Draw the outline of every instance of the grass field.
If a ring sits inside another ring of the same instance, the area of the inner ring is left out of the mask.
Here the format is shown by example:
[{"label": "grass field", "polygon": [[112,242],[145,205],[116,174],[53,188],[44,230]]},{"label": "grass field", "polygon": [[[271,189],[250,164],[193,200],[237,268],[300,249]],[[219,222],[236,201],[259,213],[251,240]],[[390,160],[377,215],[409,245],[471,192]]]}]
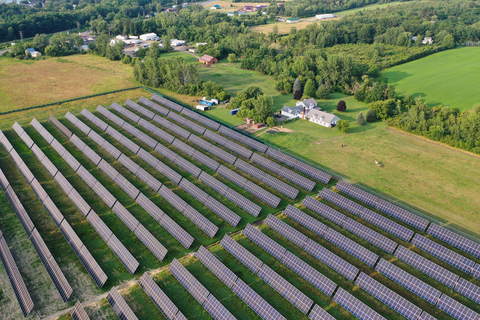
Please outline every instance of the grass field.
[{"label": "grass field", "polygon": [[480,83],[480,48],[476,47],[468,47],[464,48],[459,48],[442,52],[414,61],[387,69],[383,74],[388,80],[390,84],[394,85],[397,93],[404,94],[411,94],[416,97],[421,96],[424,101],[430,106],[443,105],[458,108],[463,110],[472,108],[474,104],[480,103],[480,92],[478,89],[478,83]]},{"label": "grass field", "polygon": [[270,4],[267,2],[241,2],[221,1],[216,1],[212,2],[209,2],[208,5],[203,5],[209,8],[219,4],[220,8],[221,9],[217,9],[214,11],[223,12],[232,12],[237,11],[245,7],[246,6],[251,6],[264,5],[268,6]]},{"label": "grass field", "polygon": [[38,61],[24,61],[7,58],[0,58],[0,95],[1,103],[0,112],[8,111],[58,101],[136,86],[131,82],[133,78],[132,67],[121,63],[110,61],[104,58],[91,55],[74,55],[60,58],[50,58]]}]

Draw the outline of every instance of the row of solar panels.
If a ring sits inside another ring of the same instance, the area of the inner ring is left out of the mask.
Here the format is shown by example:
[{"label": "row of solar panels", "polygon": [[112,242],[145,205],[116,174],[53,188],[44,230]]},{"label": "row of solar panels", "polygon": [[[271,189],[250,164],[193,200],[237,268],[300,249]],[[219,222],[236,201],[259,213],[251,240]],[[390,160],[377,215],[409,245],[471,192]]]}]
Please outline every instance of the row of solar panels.
[{"label": "row of solar panels", "polygon": [[[14,260],[7,243],[0,230],[0,259],[2,262],[18,302],[23,313],[25,317],[31,312],[34,306],[34,303],[28,291],[21,275]],[[0,169],[0,175],[3,176],[3,173]]]},{"label": "row of solar panels", "polygon": [[[480,288],[464,279],[458,280],[458,276],[400,245],[395,252],[396,257],[426,274],[452,288],[461,294],[477,303],[480,303]],[[377,266],[377,270],[433,304],[435,304],[441,294],[441,292],[383,259],[382,258]],[[418,319],[422,310],[410,303],[406,303],[402,297],[378,283],[376,291],[387,292],[387,296],[371,290],[365,290],[409,319]],[[264,222],[270,227],[300,247],[309,252],[307,246],[308,238],[295,229],[271,215]],[[321,234],[325,232],[326,227],[317,220],[307,215],[294,207],[289,206],[283,213],[315,232]],[[266,247],[265,249],[278,258],[281,252],[285,249],[273,241],[263,239],[260,241],[254,241],[262,246]],[[338,272],[348,277],[348,272],[349,268],[344,267],[332,266]],[[377,283],[374,279],[369,280],[365,279],[366,275],[361,275],[357,280],[357,284],[366,282]],[[351,266],[354,273],[350,272],[349,279],[353,281],[358,273],[358,269]]]},{"label": "row of solar panels", "polygon": [[[180,166],[190,172],[196,177],[200,172],[200,176],[206,173],[187,161],[171,150],[159,143],[155,146],[155,150],[168,159],[177,164],[184,164]],[[235,198],[236,201],[232,201],[250,213],[258,215],[261,208],[249,200],[237,193],[235,193],[236,197]],[[179,140],[175,140],[173,143],[177,148],[187,153],[191,153],[185,147],[192,148]],[[214,212],[218,214],[219,210],[218,208],[225,207],[213,198],[209,201],[210,207],[215,208]],[[219,216],[228,215],[229,221],[233,221],[237,219],[235,213],[230,210],[224,212]],[[142,137],[136,134],[137,129],[129,125],[126,127],[124,123],[124,128],[130,133],[137,136],[142,141],[144,141]],[[103,114],[110,119],[113,114],[104,108],[103,109],[97,109]],[[179,178],[172,181],[176,183],[183,178],[177,174]],[[120,124],[117,120],[116,124]],[[177,184],[181,186],[181,182]]]},{"label": "row of solar panels", "polygon": [[[70,189],[72,190],[68,193],[69,197],[107,245],[123,264],[132,275],[140,264],[138,262],[97,214],[78,193],[73,192],[73,188]],[[77,169],[77,173],[82,179],[88,185],[98,194],[104,195],[104,191],[108,191],[99,183],[97,181],[90,172],[80,165]],[[55,145],[55,150],[58,152],[60,144],[57,141],[49,132],[46,136],[46,129],[34,118],[31,123],[32,125],[52,146]],[[61,174],[53,164],[45,165],[52,162],[44,155],[41,162],[53,176],[54,175]],[[65,188],[65,184],[61,184],[62,188],[66,192],[69,190]],[[68,152],[64,149],[63,153]],[[106,200],[107,196],[103,196]],[[51,135],[51,139],[46,139],[50,137]],[[69,196],[73,194],[75,196]]]},{"label": "row of solar panels", "polygon": [[[138,319],[131,309],[126,303],[122,296],[118,292],[115,288],[112,288],[108,294],[106,299],[120,320],[138,320]],[[70,314],[74,320],[90,320],[90,319],[81,303],[78,301],[70,310]]]},{"label": "row of solar panels", "polygon": [[[480,264],[475,264],[475,262],[451,250],[408,229],[399,224],[379,215],[368,209],[328,189],[324,188],[319,195],[323,198],[372,223],[400,238],[406,241],[410,241],[415,245],[424,251],[446,262],[460,270],[477,278],[480,279]],[[432,223],[426,232],[431,235],[471,254],[477,256],[479,247],[477,243],[470,240],[442,227]],[[451,283],[446,285],[450,286]]]},{"label": "row of solar panels", "polygon": [[[243,162],[244,165],[236,165],[237,168],[251,175],[284,194],[294,199],[298,193],[298,190],[247,163]],[[220,173],[230,170],[222,166],[214,160],[202,154],[197,150],[178,139],[171,140],[169,136],[165,141],[188,155]],[[230,180],[273,207],[277,207],[281,199],[275,196],[252,182],[247,183],[247,179],[242,177],[240,181],[229,179]],[[197,178],[201,170],[161,144],[158,144],[154,146],[150,146]],[[237,158],[197,136],[192,134],[187,137],[190,141],[231,164],[242,160]],[[142,126],[154,134],[157,127],[139,117],[127,109],[115,103],[111,105],[115,110],[132,120],[138,123],[142,122]],[[129,125],[126,129],[123,120],[114,119],[108,110],[99,107],[97,110],[108,118],[114,121],[132,134],[137,137],[138,130]],[[172,112],[167,116],[197,132],[199,131],[195,129],[196,123],[185,123],[190,121]],[[126,103],[133,109],[151,119],[151,111],[129,100]],[[160,118],[163,120],[157,120],[161,125],[184,137],[183,130],[179,132],[177,127],[166,119]],[[228,179],[233,175],[222,175]],[[140,138],[142,141],[148,144],[148,140],[147,142]],[[217,135],[209,130],[211,134]],[[255,171],[256,175],[252,174]]]},{"label": "row of solar panels", "polygon": [[[107,126],[105,132],[118,141],[123,145],[136,154],[142,159],[175,183],[178,185],[183,178],[177,173],[154,157],[145,150],[137,145],[122,134],[92,114],[88,111],[84,109],[81,114],[96,121],[93,123],[101,121]],[[171,204],[181,213],[189,219],[212,238],[216,233],[219,228],[213,224],[196,210],[185,202],[179,196],[172,192],[167,187],[163,186],[158,190],[158,194]],[[77,123],[82,122],[77,119]],[[181,238],[177,236],[176,238]]]},{"label": "row of solar panels", "polygon": [[[6,190],[6,193],[11,205],[17,213],[24,226],[28,226],[27,233],[30,237],[31,241],[54,283],[64,302],[67,301],[72,293],[72,289],[46,245],[37,230],[34,226],[12,188],[9,185],[10,191]],[[36,180],[34,176],[5,136],[0,130],[0,141],[8,152],[10,156],[17,166],[22,174],[30,185],[30,187],[32,182]],[[64,218],[52,202],[47,202],[47,210],[52,217],[56,217],[54,220],[59,226]],[[34,182],[34,184],[37,188],[37,193],[40,189],[44,191],[38,183],[38,185]]]},{"label": "row of solar panels", "polygon": [[[195,129],[198,125],[184,118],[177,114],[167,110],[168,117],[189,128],[199,133],[221,145],[243,156],[249,160],[252,156],[252,152],[245,148],[209,130],[201,130]],[[201,138],[195,135],[191,135],[187,138],[211,153],[231,164],[235,163],[236,157],[215,146]],[[275,172],[296,184],[310,191],[316,186],[314,182],[300,175],[280,166],[284,170],[275,170]],[[298,191],[279,180],[272,177],[266,173],[263,172],[261,181],[290,197],[295,198]],[[151,116],[151,112],[137,104],[127,101],[128,106],[148,117]],[[139,101],[144,104],[155,110],[154,103],[142,97]],[[168,121],[164,119],[163,121],[156,121],[167,127],[171,126]],[[237,167],[248,174],[252,174],[248,171],[245,171],[243,167]],[[183,132],[175,132],[183,136]],[[271,169],[261,163],[259,163],[266,168]],[[257,158],[262,156],[255,154]],[[191,115],[192,111],[187,113]]]}]

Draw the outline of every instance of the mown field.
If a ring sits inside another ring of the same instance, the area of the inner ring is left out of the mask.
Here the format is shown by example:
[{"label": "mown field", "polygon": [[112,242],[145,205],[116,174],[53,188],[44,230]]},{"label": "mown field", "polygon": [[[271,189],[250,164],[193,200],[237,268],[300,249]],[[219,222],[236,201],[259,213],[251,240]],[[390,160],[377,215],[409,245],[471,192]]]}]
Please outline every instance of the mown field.
[{"label": "mown field", "polygon": [[0,112],[2,112],[84,96],[137,86],[132,83],[133,77],[131,66],[116,62],[110,61],[104,58],[91,55],[75,55],[59,58],[50,58],[39,61],[24,61],[0,57],[0,98],[2,102],[0,106]]},{"label": "mown field", "polygon": [[431,106],[443,105],[462,110],[469,109],[480,102],[480,92],[477,87],[480,82],[480,48],[476,47],[464,47],[442,52],[414,61],[387,69],[383,74],[388,80],[390,84],[394,85],[397,93],[404,94],[411,94],[415,97],[420,97]]}]

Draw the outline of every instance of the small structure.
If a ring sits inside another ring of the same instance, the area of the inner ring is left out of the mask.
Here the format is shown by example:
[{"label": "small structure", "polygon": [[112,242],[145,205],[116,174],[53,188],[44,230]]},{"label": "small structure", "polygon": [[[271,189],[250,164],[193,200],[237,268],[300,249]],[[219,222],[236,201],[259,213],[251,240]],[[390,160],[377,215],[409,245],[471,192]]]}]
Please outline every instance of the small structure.
[{"label": "small structure", "polygon": [[197,104],[196,109],[203,111],[206,111],[210,109],[210,107],[206,105],[198,105]]},{"label": "small structure", "polygon": [[197,52],[195,48],[189,48],[188,51],[195,54]]},{"label": "small structure", "polygon": [[208,9],[212,10],[216,10],[218,8],[214,6],[213,6]]},{"label": "small structure", "polygon": [[196,47],[203,46],[203,45],[207,45],[209,43],[196,43]]},{"label": "small structure", "polygon": [[41,56],[41,53],[37,51],[33,48],[27,48],[25,51],[25,55],[30,54],[31,57],[35,58]]},{"label": "small structure", "polygon": [[155,41],[159,39],[159,37],[154,33],[147,33],[149,34],[144,34],[140,35],[139,39],[146,41]]},{"label": "small structure", "polygon": [[202,64],[210,65],[218,62],[219,61],[215,58],[211,56],[207,55],[203,55],[199,60]]},{"label": "small structure", "polygon": [[297,23],[299,22],[299,18],[290,18],[285,21],[288,23]]},{"label": "small structure", "polygon": [[129,37],[126,35],[118,35],[117,34],[116,39],[121,40],[127,40]]},{"label": "small structure", "polygon": [[230,16],[234,16],[234,13],[232,12],[230,12],[226,15]]},{"label": "small structure", "polygon": [[286,19],[281,17],[279,17],[278,19],[277,17],[277,21],[284,22],[286,21]]},{"label": "small structure", "polygon": [[217,4],[212,7],[214,7],[218,9],[222,8],[221,7],[221,6]]},{"label": "small structure", "polygon": [[320,110],[321,109],[315,108],[311,108],[305,115],[305,116],[308,120],[317,124],[319,124],[326,127],[330,127],[335,126],[340,119],[340,118],[333,114],[328,113]]},{"label": "small structure", "polygon": [[201,100],[213,103],[214,105],[218,105],[219,103],[217,99],[212,99],[208,100],[207,97],[203,97],[203,99]]},{"label": "small structure", "polygon": [[254,126],[254,128],[258,129],[264,127],[265,126],[264,123],[256,123]]},{"label": "small structure", "polygon": [[175,46],[181,46],[186,44],[186,41],[184,40],[172,39],[171,42],[171,46],[177,47]]},{"label": "small structure", "polygon": [[237,108],[235,109],[234,109],[230,111],[230,115],[236,115],[240,109],[241,108]]},{"label": "small structure", "polygon": [[337,17],[336,15],[332,14],[319,14],[314,17],[318,20],[328,19]]},{"label": "small structure", "polygon": [[296,102],[296,106],[298,106],[305,107],[307,111],[311,109],[312,108],[317,107],[317,103],[315,99],[311,98],[309,99],[305,99],[302,101],[298,101]]},{"label": "small structure", "polygon": [[433,39],[430,37],[426,37],[422,40],[422,44],[431,44],[429,45],[433,44]]}]

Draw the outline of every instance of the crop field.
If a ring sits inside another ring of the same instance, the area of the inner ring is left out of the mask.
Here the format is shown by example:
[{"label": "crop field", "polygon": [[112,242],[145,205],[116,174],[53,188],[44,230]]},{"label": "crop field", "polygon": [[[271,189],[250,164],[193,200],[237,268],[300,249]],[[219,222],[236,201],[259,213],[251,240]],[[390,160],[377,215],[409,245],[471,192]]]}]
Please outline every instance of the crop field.
[{"label": "crop field", "polygon": [[1,103],[0,112],[2,112],[84,96],[137,86],[132,83],[133,77],[131,66],[107,60],[104,58],[91,55],[74,55],[60,58],[50,58],[45,60],[35,61],[16,60],[8,58],[0,58],[0,95]]},{"label": "crop field", "polygon": [[[26,123],[23,126],[26,133],[140,264],[137,270],[131,275],[47,170],[12,128],[3,130],[5,136],[109,278],[102,289],[97,288],[3,145],[0,149],[0,167],[74,291],[67,303],[63,303],[4,193],[0,193],[1,229],[35,304],[31,317],[55,315],[54,318],[69,320],[72,317],[67,313],[78,299],[92,319],[117,319],[104,294],[115,286],[139,319],[163,319],[164,317],[137,282],[145,271],[188,319],[213,319],[168,269],[175,258],[237,319],[261,319],[241,298],[232,292],[194,253],[203,246],[286,319],[308,319],[309,318],[218,243],[227,234],[262,262],[262,270],[270,268],[336,319],[356,319],[333,299],[334,294],[325,294],[254,242],[251,235],[241,233],[248,223],[387,319],[403,319],[403,317],[333,269],[328,263],[307,253],[305,245],[294,244],[269,224],[262,223],[268,215],[275,215],[283,222],[392,290],[416,306],[439,319],[454,319],[436,307],[396,283],[361,260],[354,250],[347,253],[322,233],[315,233],[282,212],[289,204],[315,220],[477,312],[479,305],[301,203],[308,196],[479,286],[480,281],[373,224],[316,195],[325,187],[480,264],[480,258],[464,252],[335,189],[337,180],[331,179],[327,185],[318,181],[311,192],[244,157],[239,157],[299,192],[293,200],[263,181],[240,170],[213,151],[206,151],[181,135],[182,129],[201,137],[224,152],[238,156],[228,145],[234,142],[245,148],[252,150],[249,146],[218,132],[229,144],[222,144],[193,131],[190,125],[172,120],[181,113],[173,111],[167,116],[155,111],[155,122],[138,109],[126,107],[133,114],[127,114],[118,107],[97,111],[91,108],[94,115],[123,136],[120,139],[94,123],[100,123],[85,113],[80,114],[78,108],[69,110],[99,136],[145,170],[219,229],[212,238],[178,210],[178,202],[164,198],[70,120],[60,116],[57,119],[177,224],[195,239],[187,249],[111,178],[112,171],[106,171],[92,161],[54,123],[42,120],[41,124],[67,150],[63,156],[57,153],[58,147],[48,143],[35,127]],[[84,181],[72,167],[72,160],[66,161],[68,152],[169,251],[162,262],[154,256],[124,222],[129,221],[112,209]],[[273,207],[179,148],[155,135],[134,120],[137,115],[177,140],[199,151],[280,199],[279,206]],[[131,141],[239,216],[241,221],[235,227],[227,223],[194,196],[146,163],[145,157],[134,151]],[[214,177],[246,199],[237,205],[203,182],[170,156],[157,150],[167,149]],[[9,320],[23,317],[2,266],[0,266],[0,313]],[[312,135],[317,133],[299,120],[288,125],[306,139],[296,141],[305,148],[313,148]],[[331,112],[339,99],[347,100],[348,110],[355,114],[366,107],[352,98],[335,95],[322,106]],[[369,132],[388,133],[381,123],[352,129],[367,140]],[[262,209],[257,218],[246,211],[243,206],[248,199]],[[155,149],[138,133],[133,134],[133,127],[156,141]],[[269,157],[271,161],[314,181],[313,178]],[[398,185],[408,180],[395,176]],[[348,163],[359,169],[364,163]],[[178,128],[164,123],[167,120],[178,125]],[[389,167],[388,161],[378,171]],[[336,131],[329,131],[335,140]],[[332,152],[322,148],[324,155]],[[280,132],[271,137],[282,137]],[[299,156],[306,156],[301,152],[296,152]]]},{"label": "crop field", "polygon": [[390,84],[394,85],[398,94],[411,94],[415,97],[420,97],[430,106],[442,105],[463,110],[470,109],[476,104],[480,103],[480,92],[477,85],[480,81],[480,48],[476,47],[464,47],[437,53],[424,58],[387,69],[384,74]]}]

